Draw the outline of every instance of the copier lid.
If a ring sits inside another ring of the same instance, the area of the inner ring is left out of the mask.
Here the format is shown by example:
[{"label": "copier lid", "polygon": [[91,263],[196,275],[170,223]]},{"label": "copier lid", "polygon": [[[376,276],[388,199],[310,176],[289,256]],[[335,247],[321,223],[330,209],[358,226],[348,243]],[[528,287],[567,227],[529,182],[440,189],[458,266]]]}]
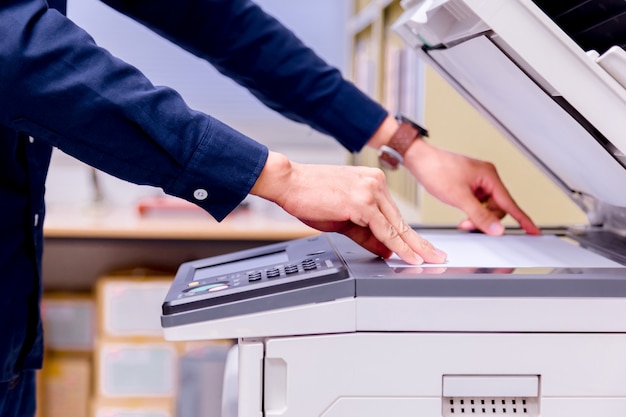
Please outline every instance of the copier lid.
[{"label": "copier lid", "polygon": [[[576,1],[554,2],[547,0],[405,0],[402,4],[406,11],[393,28],[409,46],[421,53],[430,64],[560,186],[589,214],[600,205],[624,212],[626,207],[626,156],[626,89],[618,82],[620,65],[626,78],[626,59],[622,62],[624,50],[610,57],[612,75],[602,66],[598,54],[604,53],[610,40],[604,27],[595,37],[591,29],[578,22],[592,16],[591,10],[579,10],[578,4],[601,9],[606,14],[607,5],[602,1]],[[594,41],[601,46],[596,53],[585,51]],[[571,38],[555,21],[571,33]],[[624,10],[610,10],[619,14]],[[607,16],[596,16],[606,21]]]}]

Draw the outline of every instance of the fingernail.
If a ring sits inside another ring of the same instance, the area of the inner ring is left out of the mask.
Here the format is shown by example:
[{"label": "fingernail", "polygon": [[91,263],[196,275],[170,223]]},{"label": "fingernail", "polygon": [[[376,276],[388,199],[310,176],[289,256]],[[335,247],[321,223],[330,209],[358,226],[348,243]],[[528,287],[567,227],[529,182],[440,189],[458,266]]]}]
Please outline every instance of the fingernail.
[{"label": "fingernail", "polygon": [[503,225],[499,222],[494,222],[489,226],[488,231],[489,234],[498,235],[500,235],[504,233],[504,229]]},{"label": "fingernail", "polygon": [[424,263],[424,259],[419,255],[416,253],[414,253],[415,261],[416,259],[416,264],[420,265]]}]

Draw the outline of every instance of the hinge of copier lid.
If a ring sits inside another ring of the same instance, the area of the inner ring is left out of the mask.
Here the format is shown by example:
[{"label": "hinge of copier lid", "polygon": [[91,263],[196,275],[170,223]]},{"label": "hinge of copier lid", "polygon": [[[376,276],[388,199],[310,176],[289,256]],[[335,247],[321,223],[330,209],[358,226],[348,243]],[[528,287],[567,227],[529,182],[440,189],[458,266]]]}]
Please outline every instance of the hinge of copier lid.
[{"label": "hinge of copier lid", "polygon": [[591,226],[598,227],[602,226],[604,222],[604,214],[602,208],[602,204],[596,199],[586,194],[573,191],[575,192],[571,192],[570,197],[574,202],[585,214],[588,220],[588,224]]},{"label": "hinge of copier lid", "polygon": [[589,226],[594,227],[598,227],[609,230],[620,235],[626,236],[626,208],[614,206],[600,201],[593,197],[583,193],[575,192],[570,195],[572,199],[583,211],[586,215],[588,220]]},{"label": "hinge of copier lid", "polygon": [[567,236],[578,242],[581,246],[598,253],[623,265],[626,265],[626,208],[614,206],[601,202],[592,198],[583,198],[589,209],[587,213],[589,220],[589,225],[582,227],[570,227]]}]

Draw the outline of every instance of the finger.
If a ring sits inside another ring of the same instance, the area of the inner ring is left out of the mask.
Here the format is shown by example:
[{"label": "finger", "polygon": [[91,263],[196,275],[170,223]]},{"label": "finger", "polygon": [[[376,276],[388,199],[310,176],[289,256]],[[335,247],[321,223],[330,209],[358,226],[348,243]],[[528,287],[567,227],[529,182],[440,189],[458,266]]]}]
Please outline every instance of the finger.
[{"label": "finger", "polygon": [[474,230],[469,228],[471,224],[477,229],[489,235],[502,235],[504,232],[504,227],[500,221],[499,217],[473,197],[471,198],[467,198],[464,204],[461,208],[467,214],[469,218],[463,223],[465,227],[469,227],[464,230]]},{"label": "finger", "polygon": [[500,219],[504,218],[507,214],[507,212],[501,208],[499,206],[492,196],[490,197],[487,202],[482,205],[484,205],[499,219]]},{"label": "finger", "polygon": [[460,222],[457,226],[458,229],[466,231],[473,231],[477,229],[473,222],[469,219],[464,219],[464,220]]},{"label": "finger", "polygon": [[[443,251],[436,248],[427,240],[421,236],[407,224],[400,214],[396,206],[392,202],[392,206],[386,208],[382,208],[370,225],[374,233],[380,230],[384,234],[378,238],[400,257],[407,262],[413,264],[420,264],[424,262],[431,263],[441,263],[445,262],[447,255]],[[391,214],[385,215],[387,210],[391,210]]]},{"label": "finger", "polygon": [[393,251],[390,249],[373,234],[369,227],[360,226],[350,222],[349,225],[338,231],[345,235],[369,251],[383,258],[388,258],[392,255]]},{"label": "finger", "polygon": [[[401,234],[405,233],[404,226],[400,232],[393,224],[402,225],[402,217],[397,207],[392,201],[388,190],[386,184],[384,173],[379,170],[371,170],[368,174],[367,181],[363,183],[366,186],[365,193],[360,194],[363,199],[362,201],[355,201],[357,209],[352,212],[349,220],[353,223],[363,226],[368,227],[372,234],[384,245],[390,250],[395,253],[406,262],[410,264],[420,264],[425,261],[413,250],[408,245],[402,238]],[[387,212],[386,216],[383,212]]]},{"label": "finger", "polygon": [[505,188],[497,186],[494,190],[492,198],[495,203],[502,210],[507,213],[517,221],[522,229],[526,231],[527,234],[537,235],[542,234],[540,230],[523,210],[518,206]]},{"label": "finger", "polygon": [[385,217],[381,212],[377,212],[372,218],[369,223],[369,226],[373,233],[382,243],[406,262],[413,265],[418,265],[424,263],[424,258],[401,237],[400,233]]},{"label": "finger", "polygon": [[433,246],[431,242],[426,239],[409,227],[406,233],[402,235],[403,240],[407,243],[410,248],[423,258],[425,263],[433,263],[437,264],[446,263],[447,255],[444,251]]},{"label": "finger", "polygon": [[392,251],[376,238],[368,227],[361,226],[349,221],[313,221],[305,219],[300,219],[306,224],[318,230],[326,232],[335,232],[340,233],[348,237],[366,249],[375,254],[384,258],[388,258],[392,253]]},{"label": "finger", "polygon": [[370,176],[374,181],[369,182],[370,190],[369,195],[374,199],[368,204],[363,205],[367,208],[361,215],[361,219],[351,219],[356,223],[364,220],[376,238],[406,262],[412,264],[420,264],[424,262],[440,263],[445,261],[446,256],[444,252],[436,249],[428,242],[411,229],[402,216],[399,209],[393,200],[386,185],[385,177],[383,171],[377,171]]}]

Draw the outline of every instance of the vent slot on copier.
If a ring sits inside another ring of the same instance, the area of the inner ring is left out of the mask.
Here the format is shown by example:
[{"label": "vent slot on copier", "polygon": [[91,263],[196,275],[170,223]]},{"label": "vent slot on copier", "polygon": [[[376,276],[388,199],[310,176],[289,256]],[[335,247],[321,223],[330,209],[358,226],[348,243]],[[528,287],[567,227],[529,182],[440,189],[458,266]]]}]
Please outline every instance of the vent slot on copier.
[{"label": "vent slot on copier", "polygon": [[470,414],[493,415],[497,416],[505,415],[539,416],[539,383],[540,377],[536,375],[443,375],[442,417],[451,417]]},{"label": "vent slot on copier", "polygon": [[489,415],[494,416],[509,415],[538,416],[538,401],[537,397],[443,397],[442,417],[452,417],[462,415]]}]

